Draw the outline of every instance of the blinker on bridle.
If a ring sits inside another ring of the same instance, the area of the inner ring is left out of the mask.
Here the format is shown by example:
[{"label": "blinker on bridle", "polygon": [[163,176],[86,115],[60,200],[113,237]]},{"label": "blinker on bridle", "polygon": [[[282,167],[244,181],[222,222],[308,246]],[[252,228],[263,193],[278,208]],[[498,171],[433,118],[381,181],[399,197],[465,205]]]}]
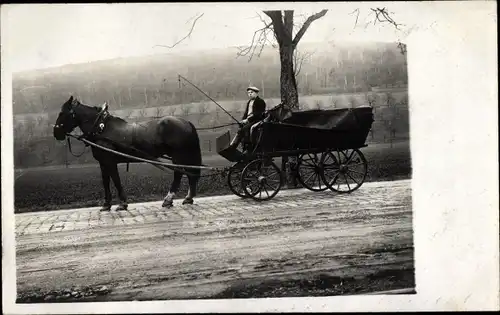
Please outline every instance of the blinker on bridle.
[{"label": "blinker on bridle", "polygon": [[[73,108],[73,106],[78,106],[79,104],[74,98],[71,103],[71,109],[69,111],[70,115],[71,113],[71,118],[74,120],[76,120],[76,116],[75,112]],[[64,123],[60,123],[62,124],[56,124],[55,123],[54,128],[62,128],[64,125]]]}]

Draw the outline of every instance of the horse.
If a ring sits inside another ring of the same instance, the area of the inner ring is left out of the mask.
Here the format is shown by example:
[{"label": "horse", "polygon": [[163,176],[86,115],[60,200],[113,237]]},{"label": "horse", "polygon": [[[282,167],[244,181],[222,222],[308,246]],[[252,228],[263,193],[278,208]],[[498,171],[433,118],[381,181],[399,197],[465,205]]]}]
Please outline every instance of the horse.
[{"label": "horse", "polygon": [[[71,96],[62,106],[53,129],[53,135],[57,141],[64,141],[67,135],[78,126],[82,132],[82,137],[100,146],[136,157],[153,160],[166,155],[173,163],[187,166],[174,168],[174,178],[168,193],[163,200],[162,207],[169,208],[173,206],[173,199],[178,191],[183,174],[187,176],[189,184],[189,190],[182,204],[192,204],[197,192],[197,185],[200,178],[201,168],[191,168],[186,165],[201,166],[202,162],[201,150],[198,132],[192,123],[181,118],[172,116],[166,116],[138,123],[130,123],[119,117],[111,115],[107,110],[108,106],[105,102],[101,107],[85,105]],[[128,206],[126,193],[121,183],[117,165],[121,163],[137,163],[138,161],[92,146],[92,155],[99,162],[102,178],[102,182],[104,189],[104,203],[99,211],[110,211],[112,199],[110,188],[110,178],[118,192],[120,203],[116,210],[127,210]]]}]

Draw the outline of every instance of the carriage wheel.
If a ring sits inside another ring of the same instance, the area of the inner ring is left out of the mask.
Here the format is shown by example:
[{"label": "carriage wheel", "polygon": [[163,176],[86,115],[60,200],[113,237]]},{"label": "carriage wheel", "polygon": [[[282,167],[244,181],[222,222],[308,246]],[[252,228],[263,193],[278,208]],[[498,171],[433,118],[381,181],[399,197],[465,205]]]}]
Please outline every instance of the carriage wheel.
[{"label": "carriage wheel", "polygon": [[242,187],[241,182],[241,177],[242,171],[245,165],[243,164],[238,163],[229,169],[227,177],[227,182],[228,186],[232,193],[242,198],[246,198],[248,197]]},{"label": "carriage wheel", "polygon": [[328,188],[324,183],[321,176],[323,170],[320,164],[320,157],[318,157],[318,154],[310,153],[312,154],[304,154],[299,157],[297,165],[298,180],[303,186],[309,190],[317,192],[327,190]]},{"label": "carriage wheel", "polygon": [[362,152],[357,149],[350,149],[346,150],[327,152],[323,153],[320,164],[323,169],[322,176],[323,181],[330,190],[340,193],[349,193],[354,191],[362,185],[367,175],[367,162]]},{"label": "carriage wheel", "polygon": [[241,178],[241,184],[246,194],[255,200],[260,201],[268,200],[274,197],[279,191],[283,184],[283,179],[281,171],[273,161],[269,159],[256,159],[248,164],[243,170]]}]

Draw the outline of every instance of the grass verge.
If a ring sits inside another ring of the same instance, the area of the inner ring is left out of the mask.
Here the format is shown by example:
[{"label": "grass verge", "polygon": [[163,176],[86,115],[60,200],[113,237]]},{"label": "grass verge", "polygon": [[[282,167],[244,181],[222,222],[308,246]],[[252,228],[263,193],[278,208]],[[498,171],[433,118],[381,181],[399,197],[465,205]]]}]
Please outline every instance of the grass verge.
[{"label": "grass verge", "polygon": [[[14,186],[15,204],[15,213],[98,206],[103,202],[104,193],[101,180],[100,168],[96,165],[71,168],[29,169],[21,171],[16,177]],[[362,150],[368,162],[368,175],[366,181],[387,181],[411,178],[411,159],[409,141],[392,144],[372,144]],[[173,176],[173,172],[162,172],[148,164],[131,164],[129,172],[125,172],[125,165],[120,166],[121,179],[130,203],[162,200],[167,193]],[[198,196],[209,196],[231,194],[224,177],[219,176],[202,177],[199,185]],[[221,157],[212,157],[203,160],[205,164],[219,167],[232,165]],[[187,178],[183,177],[178,197],[183,197],[187,192]],[[115,203],[117,201],[116,190],[112,184],[112,191]],[[211,171],[203,171],[202,174],[209,174]]]}]

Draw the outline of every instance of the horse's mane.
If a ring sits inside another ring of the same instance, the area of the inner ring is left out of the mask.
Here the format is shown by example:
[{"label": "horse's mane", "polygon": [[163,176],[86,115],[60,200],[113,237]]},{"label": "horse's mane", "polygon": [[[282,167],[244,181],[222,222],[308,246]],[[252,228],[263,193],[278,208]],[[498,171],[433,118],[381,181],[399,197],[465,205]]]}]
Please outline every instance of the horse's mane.
[{"label": "horse's mane", "polygon": [[[108,111],[108,119],[111,119],[118,122],[124,123],[128,123],[126,120],[120,117],[113,115]],[[77,100],[75,101],[77,101],[79,105],[81,105],[85,106],[85,107],[96,111],[96,114],[100,112],[102,109],[101,107],[97,106],[93,106],[84,104]]]},{"label": "horse's mane", "polygon": [[[112,115],[108,110],[108,119],[112,119],[117,121],[120,122],[127,123],[127,121],[122,118],[118,116]],[[97,112],[98,114],[102,109],[103,108],[96,106],[92,106]]]}]

